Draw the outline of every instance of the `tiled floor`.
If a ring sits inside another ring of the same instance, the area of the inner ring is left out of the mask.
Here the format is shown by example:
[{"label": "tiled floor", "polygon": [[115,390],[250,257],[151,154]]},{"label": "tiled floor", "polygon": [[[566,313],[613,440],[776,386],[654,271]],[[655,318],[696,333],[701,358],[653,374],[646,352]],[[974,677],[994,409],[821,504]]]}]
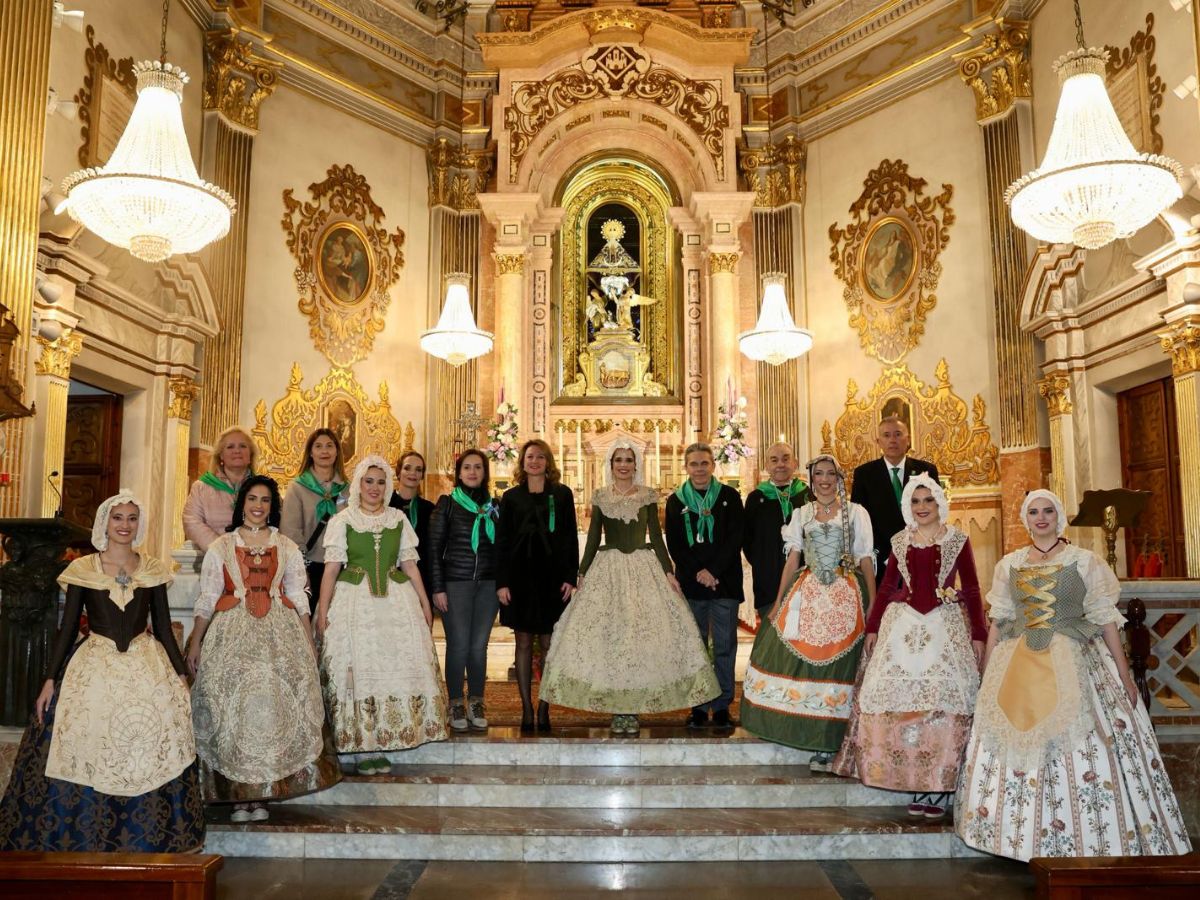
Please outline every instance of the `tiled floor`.
[{"label": "tiled floor", "polygon": [[973,900],[1014,900],[1034,897],[1033,881],[1025,865],[1001,859],[747,863],[655,863],[651,864],[551,863],[542,864],[349,860],[289,860],[228,858],[219,879],[218,900],[249,898],[285,898],[289,900],[433,900],[471,898],[494,900],[542,900],[596,897],[619,893],[645,898],[686,898],[690,900],[732,900],[736,898],[806,900]]}]

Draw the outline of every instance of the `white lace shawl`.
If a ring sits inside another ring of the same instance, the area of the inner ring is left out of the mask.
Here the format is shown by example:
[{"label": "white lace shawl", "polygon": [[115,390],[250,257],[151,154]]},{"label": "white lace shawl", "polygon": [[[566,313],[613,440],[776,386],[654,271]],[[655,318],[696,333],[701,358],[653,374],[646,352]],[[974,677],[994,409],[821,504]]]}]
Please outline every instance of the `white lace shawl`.
[{"label": "white lace shawl", "polygon": [[[213,542],[203,560],[200,576],[200,590],[193,609],[194,614],[211,620],[214,614],[216,603],[225,591],[224,571],[235,558],[235,549],[247,546],[239,532],[235,531],[223,535]],[[278,568],[271,587],[272,600],[279,602],[281,595],[286,596],[296,605],[297,613],[308,613],[308,587],[303,558],[297,544],[271,526],[267,547],[276,547]],[[235,565],[228,568],[238,597],[244,599],[245,591],[239,568]]]}]

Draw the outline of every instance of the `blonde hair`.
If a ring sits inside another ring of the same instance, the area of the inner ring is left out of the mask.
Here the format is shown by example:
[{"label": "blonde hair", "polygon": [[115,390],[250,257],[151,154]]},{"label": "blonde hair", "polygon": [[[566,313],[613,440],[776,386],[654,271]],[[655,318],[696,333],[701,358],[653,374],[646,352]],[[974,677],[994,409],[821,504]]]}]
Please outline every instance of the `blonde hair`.
[{"label": "blonde hair", "polygon": [[229,438],[235,434],[239,434],[246,438],[250,449],[249,471],[253,472],[256,466],[258,453],[257,446],[249,431],[240,426],[231,426],[222,431],[214,441],[209,466],[209,472],[218,476],[223,470],[220,457]]},{"label": "blonde hair", "polygon": [[525,442],[520,449],[517,461],[517,469],[513,479],[515,485],[525,485],[527,481],[527,475],[524,469],[524,463],[527,450],[531,447],[537,447],[542,451],[546,459],[545,481],[550,486],[558,485],[561,481],[561,472],[557,466],[550,446],[546,441],[534,438]]}]

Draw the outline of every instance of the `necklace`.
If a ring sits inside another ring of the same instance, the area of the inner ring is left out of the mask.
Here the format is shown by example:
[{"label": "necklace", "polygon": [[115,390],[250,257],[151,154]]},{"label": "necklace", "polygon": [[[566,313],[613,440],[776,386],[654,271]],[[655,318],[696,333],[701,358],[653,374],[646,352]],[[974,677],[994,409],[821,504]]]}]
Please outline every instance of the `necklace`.
[{"label": "necklace", "polygon": [[1032,542],[1032,546],[1044,557],[1048,555],[1064,540],[1060,537],[1055,539],[1055,542],[1048,549],[1044,549],[1037,545],[1036,542]]},{"label": "necklace", "polygon": [[[132,578],[128,573],[123,565],[119,565],[117,575],[113,578],[119,586],[124,590],[132,583]],[[98,554],[103,567],[104,559],[103,554]]]},{"label": "necklace", "polygon": [[257,526],[252,524],[244,522],[242,526],[252,534],[256,534],[262,531],[266,527],[261,525]]},{"label": "necklace", "polygon": [[629,490],[621,490],[614,484],[612,488],[613,493],[618,496],[625,497],[632,496],[638,491],[638,487],[636,484],[632,485]]},{"label": "necklace", "polygon": [[822,513],[829,516],[838,503],[838,499],[836,497],[828,503],[819,499],[819,498],[814,497],[814,503],[820,506]]}]

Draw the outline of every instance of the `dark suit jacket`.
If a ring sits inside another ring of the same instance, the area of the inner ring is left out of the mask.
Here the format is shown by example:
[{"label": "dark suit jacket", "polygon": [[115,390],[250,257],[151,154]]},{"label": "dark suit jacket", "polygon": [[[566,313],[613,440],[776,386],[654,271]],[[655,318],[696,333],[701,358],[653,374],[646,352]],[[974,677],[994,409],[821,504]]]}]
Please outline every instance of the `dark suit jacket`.
[{"label": "dark suit jacket", "polygon": [[[740,496],[732,486],[721,484],[721,493],[713,508],[714,540],[688,546],[683,518],[683,504],[673,492],[668,498],[665,507],[665,535],[668,548],[675,567],[675,574],[684,595],[688,600],[733,599],[741,603],[744,598],[741,552],[744,509]],[[719,582],[716,592],[696,582],[697,572],[706,568]]]},{"label": "dark suit jacket", "polygon": [[[881,457],[858,467],[854,470],[851,500],[865,508],[871,520],[876,557],[876,578],[881,578],[891,552],[891,538],[906,526],[892,485],[890,471],[884,459]],[[902,485],[915,475],[927,473],[936,481],[939,476],[935,465],[910,456],[906,458],[902,480]]]}]

